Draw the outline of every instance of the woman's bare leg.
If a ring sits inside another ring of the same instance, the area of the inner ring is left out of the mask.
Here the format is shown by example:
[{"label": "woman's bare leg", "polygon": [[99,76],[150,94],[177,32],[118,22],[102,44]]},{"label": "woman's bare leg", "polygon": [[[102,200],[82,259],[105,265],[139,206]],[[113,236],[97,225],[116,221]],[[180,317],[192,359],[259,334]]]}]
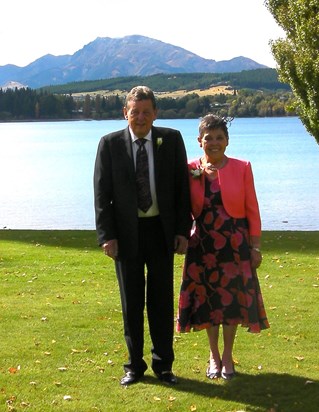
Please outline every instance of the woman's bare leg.
[{"label": "woman's bare leg", "polygon": [[215,372],[220,371],[221,358],[218,346],[219,334],[219,325],[217,326],[213,326],[207,329],[206,329],[208,337],[210,349],[210,370],[211,372]]},{"label": "woman's bare leg", "polygon": [[237,329],[237,325],[223,325],[223,331],[224,349],[222,357],[222,371],[223,373],[230,374],[234,372],[233,363],[233,355],[232,355],[235,337]]}]

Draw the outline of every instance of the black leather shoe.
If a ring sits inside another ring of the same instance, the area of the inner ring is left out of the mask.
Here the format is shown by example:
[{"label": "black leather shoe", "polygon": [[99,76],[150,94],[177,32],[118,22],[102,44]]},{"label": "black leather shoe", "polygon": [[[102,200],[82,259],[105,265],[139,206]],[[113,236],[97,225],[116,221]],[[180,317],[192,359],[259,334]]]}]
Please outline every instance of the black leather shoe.
[{"label": "black leather shoe", "polygon": [[135,383],[139,381],[143,376],[144,375],[138,375],[134,372],[130,371],[123,376],[120,382],[121,385],[124,386],[130,385]]},{"label": "black leather shoe", "polygon": [[177,379],[175,375],[174,375],[172,371],[163,371],[165,372],[157,373],[156,374],[156,375],[160,381],[161,381],[170,385],[174,385],[177,383]]}]

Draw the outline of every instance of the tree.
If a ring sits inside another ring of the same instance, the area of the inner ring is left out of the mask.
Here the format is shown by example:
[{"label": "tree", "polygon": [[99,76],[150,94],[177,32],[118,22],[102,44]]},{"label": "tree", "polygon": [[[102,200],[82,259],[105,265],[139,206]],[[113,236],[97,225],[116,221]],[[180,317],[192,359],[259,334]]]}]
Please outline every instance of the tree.
[{"label": "tree", "polygon": [[271,49],[278,66],[278,74],[280,80],[289,84],[296,98],[296,103],[299,117],[308,131],[316,140],[319,144],[319,30],[319,7],[318,0],[266,0],[265,5],[274,17],[278,25],[282,27],[286,35],[285,39],[272,40],[270,43]]},{"label": "tree", "polygon": [[83,113],[85,118],[90,118],[91,114],[91,99],[89,94],[88,94],[85,96],[83,108]]}]

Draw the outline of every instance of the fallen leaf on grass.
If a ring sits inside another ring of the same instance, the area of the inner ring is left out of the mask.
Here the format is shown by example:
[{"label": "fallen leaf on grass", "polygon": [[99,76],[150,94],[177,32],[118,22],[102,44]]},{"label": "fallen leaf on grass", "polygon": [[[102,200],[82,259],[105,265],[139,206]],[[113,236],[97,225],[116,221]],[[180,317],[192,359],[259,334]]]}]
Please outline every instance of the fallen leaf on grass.
[{"label": "fallen leaf on grass", "polygon": [[156,396],[155,395],[153,399],[156,401],[161,401],[161,398],[160,398]]},{"label": "fallen leaf on grass", "polygon": [[315,381],[307,380],[305,383],[305,385],[309,384],[313,384],[314,382]]},{"label": "fallen leaf on grass", "polygon": [[8,369],[9,373],[14,374],[18,372],[21,368],[19,364],[17,367],[11,367]]},{"label": "fallen leaf on grass", "polygon": [[62,372],[64,372],[68,370],[68,368],[66,367],[59,367],[58,370]]},{"label": "fallen leaf on grass", "polygon": [[72,400],[72,397],[70,395],[66,395],[62,398],[66,401],[68,401]]},{"label": "fallen leaf on grass", "polygon": [[191,411],[193,412],[197,410],[197,409],[196,405],[191,405],[190,408]]},{"label": "fallen leaf on grass", "polygon": [[30,403],[26,402],[21,402],[20,405],[22,407],[29,407],[30,405]]},{"label": "fallen leaf on grass", "polygon": [[176,397],[171,396],[167,399],[170,401],[175,401],[176,399]]},{"label": "fallen leaf on grass", "polygon": [[304,359],[304,357],[302,356],[295,356],[294,358],[299,361],[305,360]]},{"label": "fallen leaf on grass", "polygon": [[72,354],[79,353],[87,353],[88,351],[88,349],[81,350],[75,349],[73,349],[71,350]]}]

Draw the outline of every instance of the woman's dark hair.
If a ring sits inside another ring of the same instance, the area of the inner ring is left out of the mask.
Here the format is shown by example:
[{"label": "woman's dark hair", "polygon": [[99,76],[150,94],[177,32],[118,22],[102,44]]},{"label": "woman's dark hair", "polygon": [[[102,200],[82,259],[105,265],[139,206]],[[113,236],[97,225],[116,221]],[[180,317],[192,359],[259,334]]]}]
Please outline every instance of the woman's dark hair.
[{"label": "woman's dark hair", "polygon": [[229,136],[227,122],[231,122],[232,118],[226,118],[222,117],[212,114],[208,114],[201,118],[199,126],[199,132],[200,136],[203,136],[204,132],[215,129],[222,129],[228,140]]}]

